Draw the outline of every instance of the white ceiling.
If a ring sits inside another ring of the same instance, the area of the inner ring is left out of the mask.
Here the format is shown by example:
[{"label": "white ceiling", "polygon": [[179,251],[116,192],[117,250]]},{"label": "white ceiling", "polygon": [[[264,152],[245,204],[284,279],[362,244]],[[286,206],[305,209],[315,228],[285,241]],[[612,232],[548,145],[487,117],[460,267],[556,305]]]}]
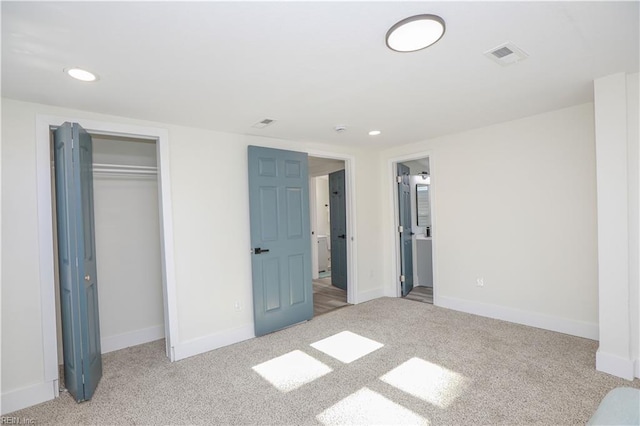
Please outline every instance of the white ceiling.
[{"label": "white ceiling", "polygon": [[320,176],[327,175],[336,171],[345,169],[345,164],[343,160],[339,160],[308,156],[308,173],[310,177],[316,177]]},{"label": "white ceiling", "polygon": [[[2,95],[11,98],[123,116],[238,133],[341,144],[388,146],[413,142],[591,101],[593,79],[618,72],[637,72],[639,67],[639,2],[625,2],[186,2],[2,2]],[[447,22],[446,34],[436,45],[415,53],[397,53],[385,48],[384,36],[389,27],[404,17],[426,13],[437,14]],[[484,52],[510,40],[530,55],[526,60],[505,68],[482,56]],[[81,66],[101,75],[97,83],[79,83],[61,72],[68,66]],[[261,131],[250,126],[267,117],[278,121]],[[366,134],[370,129],[381,129],[382,135],[373,138]],[[341,123],[348,129],[339,135],[332,129]]]}]

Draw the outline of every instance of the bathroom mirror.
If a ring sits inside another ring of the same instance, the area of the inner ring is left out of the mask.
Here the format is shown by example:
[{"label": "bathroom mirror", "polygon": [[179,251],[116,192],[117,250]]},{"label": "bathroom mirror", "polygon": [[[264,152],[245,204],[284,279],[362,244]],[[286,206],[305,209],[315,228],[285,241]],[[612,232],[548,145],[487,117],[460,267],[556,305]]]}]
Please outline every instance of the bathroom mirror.
[{"label": "bathroom mirror", "polygon": [[416,184],[416,197],[417,219],[417,226],[422,227],[431,227],[430,209],[430,201],[429,184]]}]

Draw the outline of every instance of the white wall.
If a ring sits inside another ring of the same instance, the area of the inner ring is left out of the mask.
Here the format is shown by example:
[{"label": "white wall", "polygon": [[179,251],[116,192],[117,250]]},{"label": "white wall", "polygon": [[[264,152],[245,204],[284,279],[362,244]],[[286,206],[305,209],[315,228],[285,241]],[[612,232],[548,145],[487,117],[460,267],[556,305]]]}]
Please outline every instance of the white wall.
[{"label": "white wall", "polygon": [[638,345],[639,333],[638,310],[640,215],[639,201],[640,181],[640,166],[638,133],[638,74],[628,75],[620,73],[598,79],[594,82],[598,201],[598,236],[600,343],[596,358],[596,369],[631,380],[635,375],[639,377]]},{"label": "white wall", "polygon": [[[400,158],[430,154],[434,230],[433,234],[435,301],[438,305],[592,338],[598,337],[595,160],[592,103],[383,151],[380,166],[380,176],[386,176],[383,186],[387,199],[382,208],[384,229],[393,229],[394,217],[391,163]],[[389,294],[395,294],[396,263],[385,262],[385,275]],[[388,232],[382,245],[385,259],[395,259],[393,234]],[[476,277],[484,277],[484,287],[476,287]]]},{"label": "white wall", "polygon": [[329,199],[329,195],[328,176],[319,176],[315,178],[316,186],[316,205],[317,235],[330,235]]},{"label": "white wall", "polygon": [[632,175],[633,183],[630,187],[630,193],[634,201],[633,206],[634,210],[630,211],[630,219],[634,225],[632,236],[634,243],[630,252],[630,266],[632,273],[632,279],[630,287],[631,340],[632,348],[631,358],[635,360],[635,377],[640,378],[640,73],[636,73],[627,76],[627,117],[628,139],[633,155],[633,161],[637,166]]},{"label": "white wall", "polygon": [[[15,405],[27,394],[30,402],[44,400],[51,391],[43,381],[43,338],[40,300],[35,138],[36,115],[40,114],[164,128],[169,132],[177,303],[178,335],[175,344],[183,355],[196,353],[253,336],[247,168],[247,146],[251,144],[303,151],[343,154],[353,158],[356,191],[353,204],[357,224],[352,232],[357,275],[355,300],[361,302],[382,295],[382,258],[379,251],[377,206],[381,195],[369,176],[357,171],[374,169],[379,156],[359,149],[302,142],[284,141],[245,135],[238,135],[145,121],[2,99],[2,372],[3,412],[7,400]],[[235,310],[235,302],[240,302],[241,310]]]}]

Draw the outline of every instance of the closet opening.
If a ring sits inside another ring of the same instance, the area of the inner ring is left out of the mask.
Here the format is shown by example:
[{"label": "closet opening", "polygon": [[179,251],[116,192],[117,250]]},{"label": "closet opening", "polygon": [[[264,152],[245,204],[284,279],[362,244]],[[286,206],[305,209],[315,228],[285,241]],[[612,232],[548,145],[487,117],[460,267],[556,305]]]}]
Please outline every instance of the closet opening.
[{"label": "closet opening", "polygon": [[[159,343],[152,348],[160,353],[165,352],[165,315],[163,289],[162,229],[159,196],[157,141],[153,139],[99,134],[91,134],[93,149],[93,195],[95,226],[95,250],[97,262],[97,276],[100,341],[102,354],[155,341]],[[56,326],[59,388],[64,390],[63,346],[57,235],[57,215],[53,137],[51,137],[51,195],[52,209]]]}]

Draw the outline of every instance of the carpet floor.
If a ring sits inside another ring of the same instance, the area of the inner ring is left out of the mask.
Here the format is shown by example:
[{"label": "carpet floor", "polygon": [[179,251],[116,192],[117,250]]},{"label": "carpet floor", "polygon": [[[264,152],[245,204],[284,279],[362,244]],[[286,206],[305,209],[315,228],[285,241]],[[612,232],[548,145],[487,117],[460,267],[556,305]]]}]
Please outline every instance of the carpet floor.
[{"label": "carpet floor", "polygon": [[77,405],[67,393],[54,400],[10,415],[34,420],[36,424],[210,424],[258,425],[373,424],[501,425],[545,424],[554,425],[585,424],[609,389],[621,386],[640,388],[640,379],[630,382],[596,371],[594,367],[597,342],[590,340],[486,318],[396,298],[383,298],[336,310],[299,325],[263,337],[252,339],[173,363],[165,359],[163,340],[103,355],[104,375],[92,400]]}]

